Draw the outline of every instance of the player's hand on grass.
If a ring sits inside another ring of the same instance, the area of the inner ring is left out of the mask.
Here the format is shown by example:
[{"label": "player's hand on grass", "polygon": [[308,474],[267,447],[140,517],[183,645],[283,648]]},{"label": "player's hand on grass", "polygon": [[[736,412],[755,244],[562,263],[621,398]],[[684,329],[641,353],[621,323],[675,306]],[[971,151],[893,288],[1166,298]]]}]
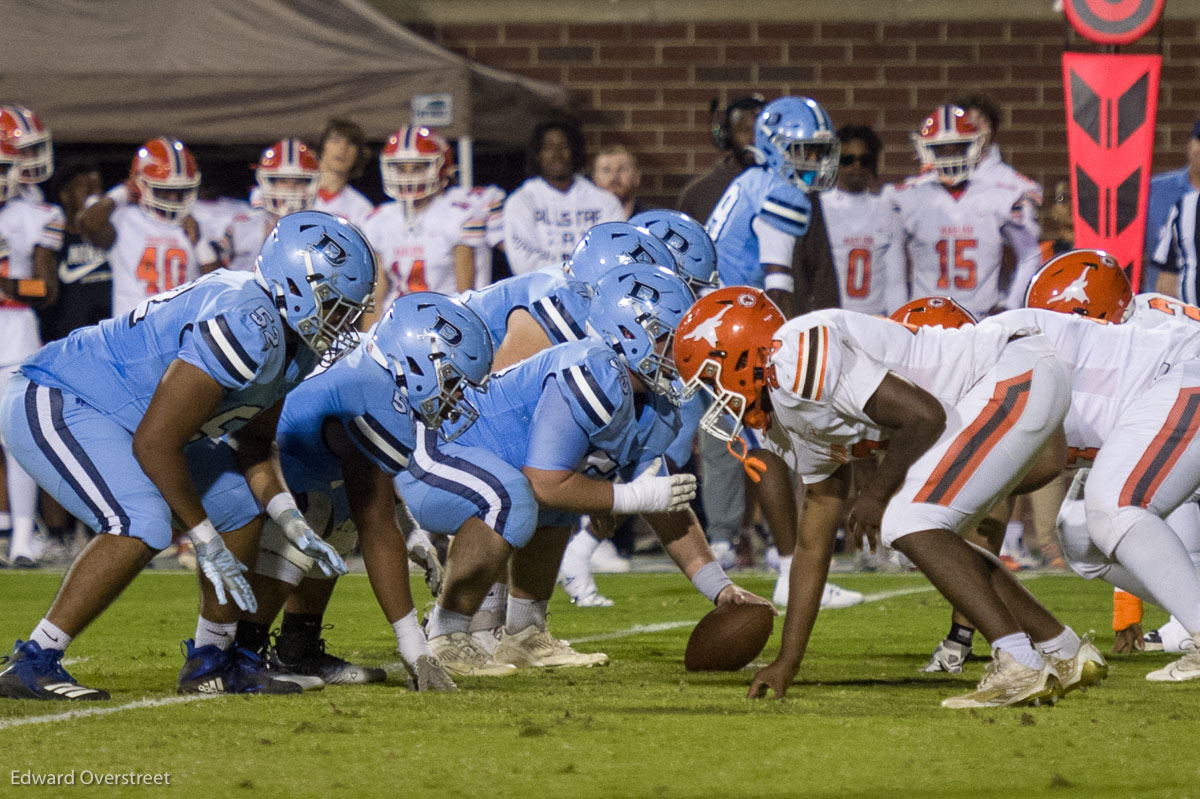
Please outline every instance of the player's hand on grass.
[{"label": "player's hand on grass", "polygon": [[1144,651],[1145,645],[1142,629],[1140,623],[1135,623],[1124,629],[1116,631],[1113,652],[1119,654],[1132,653],[1136,651]]},{"label": "player's hand on grass", "polygon": [[798,672],[798,666],[791,666],[777,659],[755,673],[746,698],[755,699],[765,698],[769,689],[775,699],[783,699],[786,695],[789,686]]},{"label": "player's hand on grass", "polygon": [[336,577],[348,573],[348,567],[337,551],[318,536],[309,525],[299,510],[292,508],[276,519],[288,540],[301,552],[314,560],[326,577]]},{"label": "player's hand on grass", "polygon": [[719,606],[727,604],[760,604],[771,608],[773,613],[778,616],[778,611],[770,601],[731,583],[718,593],[715,605]]},{"label": "player's hand on grass", "polygon": [[878,548],[880,528],[886,502],[879,500],[865,491],[860,491],[854,501],[847,514],[847,523],[850,532],[857,540],[865,535],[868,540],[871,553],[876,553]]},{"label": "player's hand on grass", "polygon": [[243,574],[247,571],[247,567],[239,561],[225,545],[220,536],[206,542],[193,540],[198,567],[213,586],[218,602],[223,605],[227,603],[227,591],[237,606],[245,612],[252,613],[257,610],[257,603],[251,587]]}]

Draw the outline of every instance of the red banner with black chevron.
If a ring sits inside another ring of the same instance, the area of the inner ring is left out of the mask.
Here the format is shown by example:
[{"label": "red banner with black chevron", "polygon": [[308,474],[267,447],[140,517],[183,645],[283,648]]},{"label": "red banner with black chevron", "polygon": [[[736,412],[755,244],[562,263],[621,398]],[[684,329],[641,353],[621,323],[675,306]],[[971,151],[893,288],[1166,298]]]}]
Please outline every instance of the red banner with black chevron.
[{"label": "red banner with black chevron", "polygon": [[1161,56],[1063,53],[1062,62],[1076,246],[1103,249],[1113,254],[1128,271],[1134,287],[1140,286],[1143,245],[1161,63]]}]

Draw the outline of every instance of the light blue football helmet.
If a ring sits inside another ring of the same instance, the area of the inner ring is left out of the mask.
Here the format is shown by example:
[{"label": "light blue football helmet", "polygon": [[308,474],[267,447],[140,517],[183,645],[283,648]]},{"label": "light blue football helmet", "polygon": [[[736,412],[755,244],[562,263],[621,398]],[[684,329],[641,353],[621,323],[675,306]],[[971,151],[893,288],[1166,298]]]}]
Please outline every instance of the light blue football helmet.
[{"label": "light blue football helmet", "polygon": [[667,209],[654,209],[639,213],[630,218],[629,223],[645,229],[668,245],[674,252],[679,269],[678,273],[694,292],[718,287],[719,279],[715,246],[702,225],[690,216],[681,212]]},{"label": "light blue football helmet", "polygon": [[321,359],[322,364],[329,365],[353,349],[359,340],[356,328],[359,317],[371,304],[376,281],[376,264],[373,250],[359,231],[344,218],[317,211],[306,210],[282,217],[264,241],[255,265],[256,280],[271,296],[282,318]]},{"label": "light blue football helmet", "polygon": [[643,380],[649,389],[668,398],[675,405],[681,404],[681,394],[678,373],[673,360],[673,339],[676,328],[695,300],[695,294],[675,272],[656,266],[636,263],[617,266],[599,279],[595,286],[588,321],[589,330],[613,349],[631,370]]},{"label": "light blue football helmet", "polygon": [[840,155],[840,145],[831,117],[820,104],[809,98],[788,96],[776,99],[767,104],[760,113],[755,124],[755,145],[759,159],[767,168],[805,191],[825,191],[835,185]]},{"label": "light blue football helmet", "polygon": [[593,290],[601,277],[616,266],[637,263],[656,265],[675,271],[679,265],[674,252],[660,240],[646,231],[626,222],[609,222],[593,226],[578,243],[563,270],[574,279],[583,283]]},{"label": "light blue football helmet", "polygon": [[[444,440],[453,440],[467,430],[479,416],[478,412],[461,394],[469,386],[485,392],[493,358],[493,344],[482,319],[458,300],[433,292],[418,292],[397,297],[376,327],[367,346],[369,355],[390,371],[400,393],[428,429],[436,429]],[[451,433],[442,425],[448,421],[456,424]]]}]

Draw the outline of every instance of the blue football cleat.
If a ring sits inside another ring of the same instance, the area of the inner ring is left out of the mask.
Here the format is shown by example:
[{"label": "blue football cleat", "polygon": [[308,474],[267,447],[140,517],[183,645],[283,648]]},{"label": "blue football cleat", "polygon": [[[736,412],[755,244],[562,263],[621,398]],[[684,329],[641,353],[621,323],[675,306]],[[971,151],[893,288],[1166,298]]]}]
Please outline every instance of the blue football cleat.
[{"label": "blue football cleat", "polygon": [[257,655],[239,646],[226,651],[214,645],[196,647],[192,638],[182,642],[186,660],[178,678],[177,689],[179,693],[197,693],[232,694],[241,693],[290,694],[302,692],[302,688],[294,683],[277,680],[265,673],[263,662]]},{"label": "blue football cleat", "polygon": [[20,699],[84,701],[107,700],[111,698],[108,692],[83,686],[76,682],[61,665],[63,650],[43,649],[34,641],[23,642],[17,639],[12,655],[2,659],[7,665],[0,673],[0,697]]}]

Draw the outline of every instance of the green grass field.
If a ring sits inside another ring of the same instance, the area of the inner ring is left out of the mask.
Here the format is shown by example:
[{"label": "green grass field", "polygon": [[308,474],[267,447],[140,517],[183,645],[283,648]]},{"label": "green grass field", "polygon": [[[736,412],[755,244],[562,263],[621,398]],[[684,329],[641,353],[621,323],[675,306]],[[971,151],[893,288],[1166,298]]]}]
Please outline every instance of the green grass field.
[{"label": "green grass field", "polygon": [[[196,597],[192,576],[180,572],[146,573],[68,652],[68,669],[82,682],[111,690],[114,699],[83,708],[113,712],[74,717],[80,706],[0,700],[0,795],[92,796],[615,797],[1028,797],[1200,797],[1200,684],[1148,684],[1143,675],[1175,657],[1158,653],[1113,658],[1110,678],[1098,689],[1070,696],[1055,708],[948,711],[938,705],[943,697],[970,689],[983,670],[973,663],[963,675],[926,675],[915,672],[947,627],[947,605],[920,576],[839,575],[839,584],[869,593],[866,605],[822,614],[799,679],[786,700],[751,702],[744,697],[751,674],[688,674],[681,658],[690,627],[709,608],[677,573],[600,576],[600,588],[617,602],[612,609],[577,609],[555,596],[550,628],[585,650],[605,650],[613,660],[607,669],[525,672],[513,678],[460,680],[460,694],[431,696],[406,693],[402,684],[336,688],[297,697],[226,697],[130,707],[131,702],[172,699],[181,639],[192,635]],[[393,661],[394,641],[362,575],[343,579],[328,618],[331,651],[373,663]],[[1026,584],[1080,633],[1095,629],[1101,649],[1111,649],[1109,587],[1072,577],[1044,575]],[[60,575],[0,573],[5,608],[0,631],[5,646],[28,633],[48,604]],[[83,773],[169,772],[171,787],[103,787],[78,785]],[[77,787],[34,788],[11,783],[25,770],[38,773],[76,772]],[[769,592],[773,578],[763,574],[738,577],[752,590]],[[777,650],[779,624],[764,659]],[[1154,625],[1165,617],[1153,610],[1146,621]]]}]

